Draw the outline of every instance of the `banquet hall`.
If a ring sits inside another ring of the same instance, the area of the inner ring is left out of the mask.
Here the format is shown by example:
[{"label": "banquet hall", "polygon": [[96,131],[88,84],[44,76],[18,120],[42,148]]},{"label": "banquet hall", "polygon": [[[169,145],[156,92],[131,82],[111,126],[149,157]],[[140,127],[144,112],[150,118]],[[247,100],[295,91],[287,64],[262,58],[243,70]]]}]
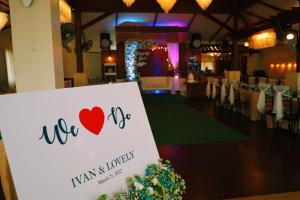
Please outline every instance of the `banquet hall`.
[{"label": "banquet hall", "polygon": [[[71,90],[78,87],[105,85],[109,87],[130,82],[136,83],[143,103],[160,157],[171,162],[175,170],[185,181],[186,189],[182,199],[196,200],[232,199],[237,200],[300,199],[300,193],[300,97],[300,0],[112,0],[0,0],[0,97],[13,94],[59,89]],[[0,200],[16,200],[19,193],[14,184],[14,174],[10,169],[10,159],[6,154],[1,135],[1,127],[5,122],[0,122]],[[122,96],[130,95],[123,91]],[[17,113],[4,113],[10,116]]]}]

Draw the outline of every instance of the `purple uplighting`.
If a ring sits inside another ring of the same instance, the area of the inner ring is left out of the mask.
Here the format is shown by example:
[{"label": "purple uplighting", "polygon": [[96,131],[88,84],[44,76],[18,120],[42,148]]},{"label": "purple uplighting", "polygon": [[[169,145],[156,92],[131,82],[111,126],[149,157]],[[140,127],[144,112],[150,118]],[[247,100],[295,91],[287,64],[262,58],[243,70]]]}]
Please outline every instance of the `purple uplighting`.
[{"label": "purple uplighting", "polygon": [[189,25],[185,22],[175,21],[177,22],[173,21],[173,22],[171,21],[169,22],[158,22],[157,21],[156,26],[160,27],[164,26],[168,26],[173,27],[171,26],[176,27],[186,27]]}]

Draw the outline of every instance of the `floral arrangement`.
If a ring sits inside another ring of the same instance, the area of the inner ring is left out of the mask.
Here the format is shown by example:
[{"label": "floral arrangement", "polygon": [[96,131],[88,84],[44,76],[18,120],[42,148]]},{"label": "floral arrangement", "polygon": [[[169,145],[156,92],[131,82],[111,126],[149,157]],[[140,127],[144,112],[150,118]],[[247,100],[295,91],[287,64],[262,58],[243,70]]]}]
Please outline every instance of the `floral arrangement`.
[{"label": "floral arrangement", "polygon": [[[182,179],[180,175],[176,174],[170,162],[168,161],[163,162],[161,159],[158,164],[154,164],[148,165],[145,171],[145,177],[141,177],[137,175],[133,177],[128,178],[127,183],[128,187],[128,191],[116,192],[111,200],[181,200],[186,188],[184,179]],[[107,200],[108,198],[106,194],[101,196],[96,200]]]},{"label": "floral arrangement", "polygon": [[127,79],[130,81],[134,81],[138,79],[137,72],[137,51],[140,49],[150,49],[154,48],[158,45],[157,42],[156,42],[152,40],[129,40],[125,42],[125,66]]}]

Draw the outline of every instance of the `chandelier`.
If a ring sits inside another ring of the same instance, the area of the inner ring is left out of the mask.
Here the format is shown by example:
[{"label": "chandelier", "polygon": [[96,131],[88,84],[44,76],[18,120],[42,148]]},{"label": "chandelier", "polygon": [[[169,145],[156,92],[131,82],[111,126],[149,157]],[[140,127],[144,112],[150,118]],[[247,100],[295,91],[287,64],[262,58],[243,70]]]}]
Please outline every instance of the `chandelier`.
[{"label": "chandelier", "polygon": [[257,33],[249,37],[249,47],[255,49],[259,49],[271,47],[276,46],[276,40],[277,42],[276,33],[274,29],[269,29]]},{"label": "chandelier", "polygon": [[196,1],[203,10],[205,10],[209,7],[213,0],[196,0]]},{"label": "chandelier", "polygon": [[123,0],[123,2],[127,5],[125,6],[129,7],[136,1],[134,0]]},{"label": "chandelier", "polygon": [[156,0],[160,6],[164,11],[166,13],[167,13],[172,9],[175,4],[177,0]]},{"label": "chandelier", "polygon": [[0,31],[1,31],[3,27],[4,29],[4,27],[8,21],[8,14],[1,12],[0,13]]}]

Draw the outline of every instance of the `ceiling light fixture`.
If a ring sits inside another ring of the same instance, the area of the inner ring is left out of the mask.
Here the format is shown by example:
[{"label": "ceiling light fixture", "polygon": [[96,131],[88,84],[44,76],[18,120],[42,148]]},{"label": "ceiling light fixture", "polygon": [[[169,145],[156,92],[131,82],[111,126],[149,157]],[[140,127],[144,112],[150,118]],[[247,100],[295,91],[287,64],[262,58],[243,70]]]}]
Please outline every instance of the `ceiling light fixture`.
[{"label": "ceiling light fixture", "polygon": [[204,10],[205,10],[209,7],[213,0],[196,0],[196,1],[200,7]]},{"label": "ceiling light fixture", "polygon": [[125,6],[129,7],[136,1],[134,0],[123,0],[123,2],[127,5]]},{"label": "ceiling light fixture", "polygon": [[8,21],[8,14],[4,13],[5,12],[0,12],[0,32],[2,30]]},{"label": "ceiling light fixture", "polygon": [[249,37],[248,42],[249,40],[249,47],[253,49],[259,49],[271,47],[276,46],[277,39],[275,30],[273,29],[269,29],[257,33]]},{"label": "ceiling light fixture", "polygon": [[160,6],[164,11],[166,13],[167,13],[172,9],[175,4],[177,0],[156,0]]},{"label": "ceiling light fixture", "polygon": [[295,38],[295,34],[293,33],[288,33],[286,36],[287,40],[293,40]]}]

